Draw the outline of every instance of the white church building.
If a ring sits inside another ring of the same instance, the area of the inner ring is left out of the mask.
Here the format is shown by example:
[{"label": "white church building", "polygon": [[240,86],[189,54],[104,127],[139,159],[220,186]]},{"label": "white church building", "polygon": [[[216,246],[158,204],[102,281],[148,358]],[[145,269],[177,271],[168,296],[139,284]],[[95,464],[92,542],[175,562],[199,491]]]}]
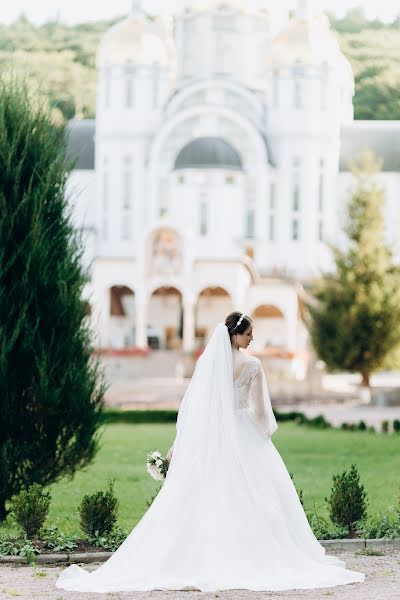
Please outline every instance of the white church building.
[{"label": "white church building", "polygon": [[352,179],[348,163],[369,147],[385,160],[380,180],[387,190],[387,234],[396,243],[400,229],[400,122],[355,121],[353,112],[354,78],[350,64],[341,51],[325,15],[313,13],[302,0],[294,14],[277,32],[266,2],[250,5],[244,0],[182,0],[173,16],[148,16],[136,2],[130,14],[106,32],[97,51],[97,107],[95,120],[74,120],[69,123],[69,152],[77,161],[68,183],[76,226],[83,231],[90,280],[86,290],[99,348],[148,347],[193,351],[207,340],[217,322],[232,310],[240,310],[255,319],[253,351],[273,349],[288,356],[300,356],[307,344],[307,332],[302,319],[302,288],[317,275],[333,267],[325,241],[340,239],[341,219]]}]

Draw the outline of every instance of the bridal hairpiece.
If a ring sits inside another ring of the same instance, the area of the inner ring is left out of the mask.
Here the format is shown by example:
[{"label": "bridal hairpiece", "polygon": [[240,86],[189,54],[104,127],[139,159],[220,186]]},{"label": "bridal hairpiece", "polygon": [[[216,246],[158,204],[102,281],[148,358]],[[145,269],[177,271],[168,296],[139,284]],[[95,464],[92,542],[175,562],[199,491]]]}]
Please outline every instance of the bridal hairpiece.
[{"label": "bridal hairpiece", "polygon": [[243,314],[241,314],[241,316],[237,322],[234,329],[235,329],[239,326],[243,319],[245,315]]}]

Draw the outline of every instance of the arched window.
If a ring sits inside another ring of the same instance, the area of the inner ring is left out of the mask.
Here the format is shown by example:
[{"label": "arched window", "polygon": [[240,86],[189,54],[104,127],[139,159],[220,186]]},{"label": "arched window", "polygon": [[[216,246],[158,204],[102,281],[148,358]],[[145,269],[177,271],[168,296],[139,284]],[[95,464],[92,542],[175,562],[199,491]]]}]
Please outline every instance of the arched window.
[{"label": "arched window", "polygon": [[303,102],[304,90],[303,86],[304,82],[304,76],[305,72],[304,65],[301,60],[297,60],[293,67],[293,103],[295,109],[303,109]]},{"label": "arched window", "polygon": [[269,192],[268,215],[268,237],[269,241],[274,241],[276,234],[275,230],[276,224],[276,186],[275,182],[271,182],[269,187],[270,193]]},{"label": "arched window", "polygon": [[275,71],[273,74],[272,85],[272,100],[273,106],[274,108],[278,108],[279,102],[279,76],[278,72]]},{"label": "arched window", "polygon": [[303,82],[297,77],[295,77],[294,82],[294,108],[297,109],[302,109],[303,107]]},{"label": "arched window", "polygon": [[122,194],[121,227],[121,238],[125,240],[132,238],[132,212],[133,204],[132,200],[133,194],[133,177],[132,160],[130,156],[125,156],[123,161],[122,174]]},{"label": "arched window", "polygon": [[301,161],[299,156],[294,156],[292,162],[292,199],[291,203],[292,215],[292,229],[291,236],[294,241],[299,240],[299,230],[300,226],[299,221],[299,216],[301,201]]},{"label": "arched window", "polygon": [[102,185],[102,202],[103,206],[102,225],[102,236],[103,240],[108,239],[109,233],[109,214],[108,216],[109,208],[109,162],[107,157],[104,157],[103,162]]},{"label": "arched window", "polygon": [[124,68],[124,105],[127,109],[133,107],[134,103],[134,73],[135,71],[133,63],[127,63]]},{"label": "arched window", "polygon": [[107,110],[110,107],[111,93],[111,66],[107,66],[103,69],[105,69],[104,74],[104,105]]},{"label": "arched window", "polygon": [[297,241],[299,238],[299,222],[297,218],[294,218],[292,221],[292,240]]},{"label": "arched window", "polygon": [[322,65],[320,87],[321,99],[320,105],[323,112],[327,109],[328,87],[329,65],[325,60]]},{"label": "arched window", "polygon": [[319,194],[318,203],[318,240],[323,242],[323,232],[324,210],[324,205],[325,183],[325,162],[324,158],[320,158],[319,171],[319,189],[318,196]]},{"label": "arched window", "polygon": [[132,159],[127,155],[124,159],[123,167],[122,182],[122,206],[124,210],[131,210],[132,198],[133,177],[132,174]]},{"label": "arched window", "polygon": [[201,236],[206,236],[208,232],[208,208],[207,195],[203,192],[200,197],[199,210],[199,232]]},{"label": "arched window", "polygon": [[255,209],[252,205],[247,208],[246,215],[246,232],[245,236],[249,239],[253,239],[255,236]]}]

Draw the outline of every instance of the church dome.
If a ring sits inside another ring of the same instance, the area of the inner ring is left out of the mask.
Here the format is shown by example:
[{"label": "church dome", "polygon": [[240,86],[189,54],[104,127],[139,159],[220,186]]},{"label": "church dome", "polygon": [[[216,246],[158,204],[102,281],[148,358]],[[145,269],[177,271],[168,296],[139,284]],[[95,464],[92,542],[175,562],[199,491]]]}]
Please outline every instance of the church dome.
[{"label": "church dome", "polygon": [[300,63],[311,65],[329,64],[343,70],[353,78],[351,65],[342,52],[336,38],[331,30],[328,17],[322,13],[316,16],[298,17],[288,24],[273,40],[267,60],[268,64],[279,66],[288,66]]},{"label": "church dome", "polygon": [[184,169],[210,169],[214,168],[238,170],[242,170],[242,160],[235,148],[234,148],[223,139],[214,137],[201,137],[192,141],[183,147],[176,158],[174,168],[175,170]]},{"label": "church dome", "polygon": [[151,24],[143,13],[135,11],[124,19],[113,26],[105,33],[100,44],[97,56],[97,62],[98,66],[109,65],[120,65],[130,62],[140,65],[152,65],[157,64],[165,66],[168,62],[168,54],[166,45],[160,35],[152,31]]}]

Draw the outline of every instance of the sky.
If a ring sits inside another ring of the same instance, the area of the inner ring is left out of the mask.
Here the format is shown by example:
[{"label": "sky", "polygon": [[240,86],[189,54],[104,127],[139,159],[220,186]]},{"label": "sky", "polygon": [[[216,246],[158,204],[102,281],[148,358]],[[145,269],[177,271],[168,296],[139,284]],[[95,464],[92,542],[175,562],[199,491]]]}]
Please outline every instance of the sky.
[{"label": "sky", "polygon": [[[83,21],[107,19],[123,15],[129,12],[132,2],[128,0],[114,0],[110,2],[82,2],[82,0],[36,0],[28,2],[28,0],[14,0],[10,2],[0,2],[0,23],[11,23],[23,12],[32,21],[38,24],[57,18],[69,24]],[[378,17],[386,21],[392,20],[400,11],[400,6],[398,0],[310,0],[312,5],[317,8],[327,9],[339,15],[343,15],[349,8],[362,4],[368,17]],[[143,0],[143,5],[151,12],[156,13],[167,12],[173,9],[176,0]],[[296,0],[283,0],[278,3],[274,0],[265,0],[265,5],[276,10],[284,10],[273,8],[277,6],[291,9],[297,5]]]}]

